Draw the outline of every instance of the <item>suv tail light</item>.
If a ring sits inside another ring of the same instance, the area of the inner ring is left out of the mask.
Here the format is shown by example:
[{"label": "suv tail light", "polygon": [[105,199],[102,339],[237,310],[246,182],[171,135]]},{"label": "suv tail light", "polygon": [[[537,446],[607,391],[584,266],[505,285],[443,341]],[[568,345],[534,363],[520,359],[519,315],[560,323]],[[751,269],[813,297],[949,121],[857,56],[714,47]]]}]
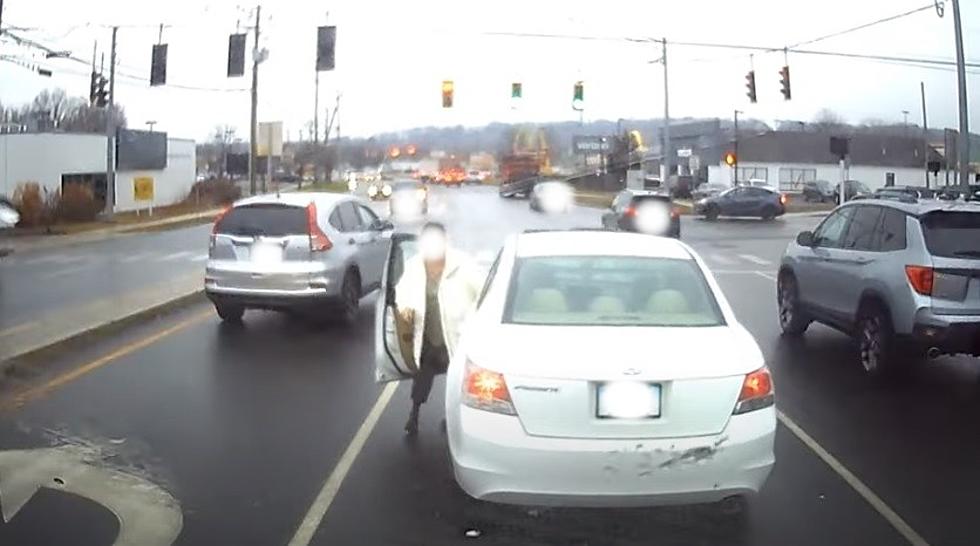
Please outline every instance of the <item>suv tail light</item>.
[{"label": "suv tail light", "polygon": [[930,267],[914,265],[906,265],[905,269],[907,277],[911,285],[916,292],[922,295],[930,296],[933,290],[934,278],[934,270]]},{"label": "suv tail light", "polygon": [[516,411],[512,402],[503,374],[481,368],[468,361],[466,368],[463,383],[463,394],[462,401],[464,405],[476,409],[509,415],[516,415]]},{"label": "suv tail light", "polygon": [[769,370],[764,367],[746,375],[733,413],[735,415],[742,414],[774,405],[774,391],[771,376]]},{"label": "suv tail light", "polygon": [[624,215],[628,217],[634,217],[636,214],[636,207],[632,205],[629,205],[624,211]]},{"label": "suv tail light", "polygon": [[209,240],[209,254],[214,250],[216,243],[216,237],[219,225],[223,218],[232,210],[233,206],[228,206],[223,210],[216,216],[212,227],[212,231]]},{"label": "suv tail light", "polygon": [[782,205],[786,205],[788,202],[788,196],[785,194],[781,194],[780,197],[780,202]]},{"label": "suv tail light", "polygon": [[319,226],[317,222],[317,211],[315,203],[310,203],[306,208],[307,212],[308,228],[310,243],[310,252],[331,250],[332,246],[332,242]]}]

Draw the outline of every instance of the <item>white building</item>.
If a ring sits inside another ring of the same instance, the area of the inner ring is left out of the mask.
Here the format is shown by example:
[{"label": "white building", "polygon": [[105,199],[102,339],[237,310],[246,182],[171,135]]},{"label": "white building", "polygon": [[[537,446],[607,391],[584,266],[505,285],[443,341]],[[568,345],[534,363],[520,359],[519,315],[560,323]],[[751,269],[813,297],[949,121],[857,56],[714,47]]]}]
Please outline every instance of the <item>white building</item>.
[{"label": "white building", "polygon": [[[0,134],[0,195],[12,196],[18,185],[29,182],[36,182],[49,192],[58,191],[67,183],[80,183],[91,184],[97,197],[104,198],[106,186],[106,136],[93,134],[40,133]],[[149,207],[149,203],[136,201],[135,179],[153,179],[153,207],[178,203],[188,195],[195,180],[196,146],[193,140],[167,138],[166,165],[162,169],[120,170],[116,172],[116,197],[114,211],[126,211]]]},{"label": "white building", "polygon": [[[823,180],[836,184],[841,178],[839,159],[829,152],[829,135],[821,133],[791,132],[770,132],[740,139],[738,145],[738,180],[761,179],[784,191],[800,191],[804,182]],[[870,134],[857,134],[850,137],[849,163],[846,174],[847,179],[861,181],[872,190],[887,186],[926,186],[926,162],[922,139]],[[708,166],[708,182],[733,184],[735,175],[734,169],[723,163]],[[934,179],[930,177],[930,184],[935,185]]]}]

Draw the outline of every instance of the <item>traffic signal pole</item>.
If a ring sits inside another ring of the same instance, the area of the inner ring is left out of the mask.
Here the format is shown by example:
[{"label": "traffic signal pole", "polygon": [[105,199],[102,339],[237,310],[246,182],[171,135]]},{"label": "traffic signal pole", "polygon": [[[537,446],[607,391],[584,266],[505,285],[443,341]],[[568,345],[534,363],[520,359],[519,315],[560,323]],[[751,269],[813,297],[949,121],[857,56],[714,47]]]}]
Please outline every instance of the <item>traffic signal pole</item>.
[{"label": "traffic signal pole", "polygon": [[734,113],[734,135],[733,154],[735,159],[732,167],[734,171],[734,182],[733,186],[738,186],[738,159],[739,155],[738,148],[738,116],[741,111],[735,110]]},{"label": "traffic signal pole", "polygon": [[112,31],[109,76],[109,87],[108,102],[106,112],[106,192],[105,215],[109,217],[113,215],[116,198],[115,175],[115,135],[114,100],[114,92],[117,38],[118,26],[113,26]]},{"label": "traffic signal pole", "polygon": [[669,99],[668,71],[667,48],[667,41],[665,37],[662,40],[662,55],[664,90],[664,126],[663,130],[664,146],[664,178],[661,182],[664,187],[670,188],[670,175],[672,168],[672,160],[670,130]]},{"label": "traffic signal pole", "polygon": [[257,190],[256,178],[258,145],[257,140],[257,118],[258,84],[259,46],[261,11],[261,6],[256,6],[256,17],[254,31],[254,40],[251,93],[250,120],[250,143],[249,166],[249,185],[250,195],[255,195]]},{"label": "traffic signal pole", "polygon": [[959,0],[952,0],[956,49],[959,109],[959,133],[958,162],[959,178],[964,196],[970,195],[969,188],[970,135],[969,131],[965,61]]}]

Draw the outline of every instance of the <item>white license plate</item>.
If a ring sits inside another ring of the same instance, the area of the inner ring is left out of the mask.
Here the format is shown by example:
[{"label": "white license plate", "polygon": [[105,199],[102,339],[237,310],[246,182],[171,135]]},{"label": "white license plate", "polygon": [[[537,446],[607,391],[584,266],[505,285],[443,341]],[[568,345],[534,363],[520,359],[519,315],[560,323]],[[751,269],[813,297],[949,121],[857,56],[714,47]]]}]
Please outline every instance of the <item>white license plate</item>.
[{"label": "white license plate", "polygon": [[659,417],[661,412],[661,385],[639,382],[611,382],[597,384],[597,417],[602,418],[627,419],[637,419]]},{"label": "white license plate", "polygon": [[276,263],[282,261],[283,250],[281,246],[276,244],[256,243],[251,248],[251,258],[253,262],[268,263]]}]

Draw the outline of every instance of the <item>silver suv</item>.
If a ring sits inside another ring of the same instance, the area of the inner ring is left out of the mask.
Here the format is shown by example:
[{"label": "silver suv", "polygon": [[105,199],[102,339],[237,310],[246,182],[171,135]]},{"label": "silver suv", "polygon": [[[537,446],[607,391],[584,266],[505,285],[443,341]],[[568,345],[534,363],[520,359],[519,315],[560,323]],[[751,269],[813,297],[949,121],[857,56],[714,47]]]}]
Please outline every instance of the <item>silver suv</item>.
[{"label": "silver suv", "polygon": [[213,228],[205,277],[205,292],[224,321],[240,321],[245,310],[251,308],[315,313],[321,316],[327,311],[347,322],[354,321],[361,297],[380,286],[382,269],[390,242],[392,223],[380,219],[362,200],[346,195],[323,193],[291,193],[257,196],[239,201],[219,216]]},{"label": "silver suv", "polygon": [[965,353],[980,357],[980,203],[871,198],[839,206],[813,232],[803,231],[786,249],[779,271],[777,292],[780,324],[785,335],[801,336],[812,321],[819,322],[855,336],[859,344],[861,364],[867,373],[878,376],[903,356],[939,355]]}]

